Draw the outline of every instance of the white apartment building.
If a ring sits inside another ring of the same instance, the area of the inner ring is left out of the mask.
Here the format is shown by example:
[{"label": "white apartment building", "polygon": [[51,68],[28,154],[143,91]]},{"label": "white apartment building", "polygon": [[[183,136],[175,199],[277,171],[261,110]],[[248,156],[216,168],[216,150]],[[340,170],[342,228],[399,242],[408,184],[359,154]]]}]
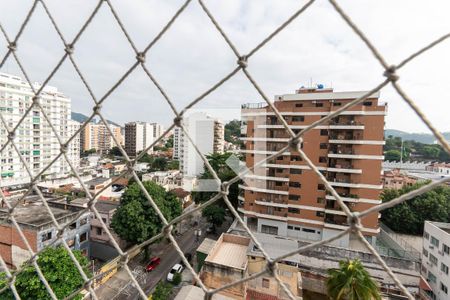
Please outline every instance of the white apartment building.
[{"label": "white apartment building", "polygon": [[[60,146],[54,133],[38,108],[34,107],[27,115],[15,132],[15,143],[33,175],[38,175],[60,152]],[[31,87],[18,76],[0,73],[0,113],[10,129],[15,127],[26,111],[32,104],[33,93]],[[71,115],[71,100],[62,93],[55,87],[46,86],[41,93],[38,101],[50,119],[56,131],[63,141],[67,140],[75,132],[79,125],[70,119]],[[16,151],[10,143],[0,154],[0,186],[9,186],[30,183],[30,178]],[[42,177],[51,178],[63,177],[71,172],[69,165],[62,156],[46,170]],[[77,136],[69,145],[67,152],[73,166],[78,169],[79,163],[80,140]],[[0,148],[8,142],[8,135],[6,127],[1,122],[0,127]],[[41,87],[39,83],[32,84],[36,90]]]},{"label": "white apartment building", "polygon": [[182,129],[179,127],[175,127],[173,133],[173,159],[177,159],[176,160],[180,159],[181,153],[181,146],[183,143],[183,138]]},{"label": "white apartment building", "polygon": [[422,260],[422,275],[427,281],[432,291],[427,291],[421,288],[421,299],[434,300],[446,300],[450,299],[449,291],[450,285],[450,276],[449,272],[450,262],[450,223],[445,223],[426,221],[424,226]]},{"label": "white apartment building", "polygon": [[[214,153],[222,153],[224,150],[224,124],[218,120],[213,118],[202,112],[197,112],[186,116],[183,120],[183,124],[192,140],[199,149],[202,154],[206,155]],[[200,156],[195,149],[193,145],[185,135],[180,128],[176,128],[174,132],[174,158],[178,158],[180,162],[180,170],[182,171],[184,176],[193,177],[200,175],[204,170],[204,163]]]},{"label": "white apartment building", "polygon": [[150,123],[150,124],[153,128],[153,136],[155,140],[161,136],[164,132],[164,126],[162,124],[156,123]]},{"label": "white apartment building", "polygon": [[[156,123],[138,122],[130,122],[125,124],[125,150],[129,156],[135,156],[141,151],[145,149],[151,145],[161,134],[163,129],[162,125]],[[153,147],[148,150],[148,154],[153,151]]]}]

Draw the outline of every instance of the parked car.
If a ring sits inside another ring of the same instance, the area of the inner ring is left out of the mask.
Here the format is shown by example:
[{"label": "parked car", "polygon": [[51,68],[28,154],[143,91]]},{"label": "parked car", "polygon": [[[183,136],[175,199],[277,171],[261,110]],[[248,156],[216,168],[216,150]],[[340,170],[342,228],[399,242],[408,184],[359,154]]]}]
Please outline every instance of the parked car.
[{"label": "parked car", "polygon": [[153,257],[150,261],[148,265],[146,267],[146,271],[149,272],[154,270],[160,263],[161,259],[158,257]]},{"label": "parked car", "polygon": [[183,266],[180,264],[175,264],[172,268],[170,272],[168,273],[167,277],[167,281],[172,282],[176,273],[181,273],[183,269]]}]

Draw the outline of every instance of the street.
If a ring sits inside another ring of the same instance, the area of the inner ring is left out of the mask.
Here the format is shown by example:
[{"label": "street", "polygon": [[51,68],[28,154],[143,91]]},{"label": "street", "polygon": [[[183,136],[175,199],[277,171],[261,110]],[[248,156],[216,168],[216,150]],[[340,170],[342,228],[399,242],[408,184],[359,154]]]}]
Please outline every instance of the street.
[{"label": "street", "polygon": [[[145,272],[144,268],[146,264],[142,262],[143,253],[131,259],[128,264],[134,275],[145,293],[149,294],[161,279],[165,280],[166,276],[174,264],[178,263],[181,259],[171,244],[162,240],[159,244],[151,245],[150,252],[151,257],[157,256],[161,258],[161,263],[151,272]],[[106,299],[110,300],[115,299],[119,300],[128,299],[138,299],[139,295],[135,287],[132,286],[130,278],[125,270],[119,270],[111,279],[97,289],[96,293],[99,299]],[[183,234],[175,237],[183,253],[194,252],[205,236],[205,230],[208,225],[204,222],[199,222],[199,225],[195,227],[187,224],[182,226]],[[202,230],[202,236],[196,242],[195,232],[198,228]]]}]

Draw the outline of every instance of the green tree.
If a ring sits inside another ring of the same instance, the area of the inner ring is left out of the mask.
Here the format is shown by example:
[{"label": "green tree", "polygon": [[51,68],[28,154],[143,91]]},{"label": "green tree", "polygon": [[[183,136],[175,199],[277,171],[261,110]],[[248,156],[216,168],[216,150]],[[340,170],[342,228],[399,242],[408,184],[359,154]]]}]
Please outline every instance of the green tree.
[{"label": "green tree", "polygon": [[428,158],[436,159],[440,157],[439,156],[440,152],[441,152],[439,148],[434,146],[435,145],[428,145],[423,147],[423,155]]},{"label": "green tree", "polygon": [[[209,162],[213,169],[217,174],[219,178],[222,182],[231,180],[233,178],[237,175],[227,164],[226,162],[230,157],[234,153],[228,152],[223,153],[217,153],[211,154],[206,156]],[[237,182],[232,184],[229,189],[229,193],[228,197],[233,206],[237,208],[238,201],[238,197],[239,191],[238,186],[241,182],[240,180]],[[193,200],[197,203],[201,203],[206,201],[213,197],[217,193],[213,192],[192,192]],[[201,174],[200,179],[212,179],[213,177],[209,171],[205,166],[204,172]]]},{"label": "green tree", "polygon": [[401,152],[398,150],[390,150],[386,151],[384,156],[386,161],[400,161],[401,156]]},{"label": "green tree", "polygon": [[173,148],[174,136],[172,135],[166,140],[165,147],[168,148]]},{"label": "green tree", "polygon": [[162,281],[158,283],[153,293],[152,294],[152,300],[168,300],[172,290],[172,285]]},{"label": "green tree", "polygon": [[239,138],[241,133],[241,122],[238,120],[233,120],[231,121],[225,125],[224,130],[224,137],[225,141],[235,144],[240,144],[241,142]]},{"label": "green tree", "polygon": [[[37,262],[50,286],[58,299],[62,299],[68,296],[82,286],[84,281],[74,263],[65,249],[61,246],[55,248],[49,247],[42,251],[39,256]],[[51,299],[44,285],[40,280],[34,267],[26,266],[16,279],[15,285],[19,294],[22,299]],[[73,254],[83,268],[88,277],[92,277],[88,267],[89,261],[77,250],[73,250]],[[0,299],[12,299],[14,298],[10,289],[0,294]],[[4,275],[0,277],[0,289],[5,284]],[[81,294],[72,299],[82,299]]]},{"label": "green tree", "polygon": [[328,295],[332,300],[358,300],[362,299],[369,300],[381,300],[380,292],[376,283],[371,277],[359,260],[339,261],[339,268],[335,269],[329,269],[328,272],[329,277],[326,282]]},{"label": "green tree", "polygon": [[181,283],[182,279],[182,274],[180,273],[176,273],[173,278],[172,284],[175,286],[177,286]]},{"label": "green tree", "polygon": [[208,222],[215,226],[221,226],[225,220],[225,209],[221,206],[215,204],[211,204],[203,209],[202,212],[202,216],[206,218]]},{"label": "green tree", "polygon": [[168,162],[167,167],[168,170],[175,170],[179,169],[179,161],[177,160],[170,160],[172,161]]},{"label": "green tree", "polygon": [[[120,204],[112,219],[111,225],[115,232],[123,239],[132,243],[140,243],[150,238],[159,233],[162,228],[162,223],[159,217],[136,182],[127,187],[127,189],[121,197]],[[170,220],[180,215],[182,211],[182,206],[176,195],[171,192],[167,192],[164,188],[152,181],[146,181],[143,184],[147,192],[152,198],[166,219]]]},{"label": "green tree", "polygon": [[109,154],[113,155],[114,156],[122,156],[122,154],[119,148],[120,147],[114,146],[114,148],[113,146],[109,152]]},{"label": "green tree", "polygon": [[137,161],[144,163],[152,164],[154,160],[154,157],[148,154],[149,153],[144,153],[143,156]]},{"label": "green tree", "polygon": [[156,157],[153,161],[151,165],[151,168],[152,170],[163,171],[167,170],[168,161],[166,158],[162,157]]},{"label": "green tree", "polygon": [[[450,222],[450,186],[441,185],[428,192],[422,194],[388,209],[383,210],[381,220],[389,227],[396,232],[419,235],[423,233],[424,222],[427,220],[439,222]],[[380,196],[383,202],[387,202],[420,187],[429,182],[423,182],[397,190],[391,189],[385,189]]]}]

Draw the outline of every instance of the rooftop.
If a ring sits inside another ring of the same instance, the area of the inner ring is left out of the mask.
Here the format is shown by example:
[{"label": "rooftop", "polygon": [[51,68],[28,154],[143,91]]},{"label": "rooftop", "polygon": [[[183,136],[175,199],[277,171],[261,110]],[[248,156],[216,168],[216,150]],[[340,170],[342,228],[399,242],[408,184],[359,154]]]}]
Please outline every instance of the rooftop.
[{"label": "rooftop", "polygon": [[[174,299],[175,300],[192,300],[203,299],[204,297],[204,291],[200,288],[196,286],[192,285],[186,285],[188,286],[183,286]],[[223,295],[215,293],[212,297],[213,300],[231,300],[232,298],[227,297]]]},{"label": "rooftop", "polygon": [[[356,99],[362,97],[370,91],[361,91],[339,92],[329,92],[327,91],[323,92],[319,92],[311,91],[313,92],[303,93],[287,94],[275,96],[275,100],[288,101],[293,101],[306,100],[304,101],[313,100],[333,100]],[[380,92],[372,93],[368,98],[379,98]]]},{"label": "rooftop", "polygon": [[[264,249],[271,258],[275,258],[283,255],[295,249],[299,248],[298,241],[289,238],[278,236],[260,233],[254,233],[257,239],[262,245]],[[251,240],[248,250],[248,255],[262,255],[262,253],[255,245]],[[300,262],[299,254],[297,254],[284,259],[293,262]]]},{"label": "rooftop", "polygon": [[211,239],[207,238],[206,237],[197,249],[197,252],[206,253],[204,254],[209,254],[212,249],[214,246],[216,242],[216,240]]},{"label": "rooftop", "polygon": [[[35,227],[39,227],[52,222],[51,217],[47,209],[42,202],[35,202],[24,205],[20,205],[16,206],[14,210],[13,215],[18,223],[22,225],[27,225]],[[66,210],[52,207],[50,207],[52,213],[57,220],[66,217],[76,214],[76,212]],[[0,218],[4,218],[7,217],[7,213],[5,209],[0,209]]]},{"label": "rooftop", "polygon": [[205,262],[210,262],[216,264],[234,268],[239,269],[245,269],[247,264],[247,249],[250,242],[250,239],[246,237],[223,233],[212,249],[205,260]]},{"label": "rooftop", "polygon": [[97,185],[105,183],[107,181],[112,180],[109,178],[99,177],[95,177],[97,178],[94,178],[86,182],[85,183],[85,184],[90,186],[91,185]]},{"label": "rooftop", "polygon": [[450,234],[450,223],[437,222],[425,221],[428,222],[442,230],[449,234]]}]

